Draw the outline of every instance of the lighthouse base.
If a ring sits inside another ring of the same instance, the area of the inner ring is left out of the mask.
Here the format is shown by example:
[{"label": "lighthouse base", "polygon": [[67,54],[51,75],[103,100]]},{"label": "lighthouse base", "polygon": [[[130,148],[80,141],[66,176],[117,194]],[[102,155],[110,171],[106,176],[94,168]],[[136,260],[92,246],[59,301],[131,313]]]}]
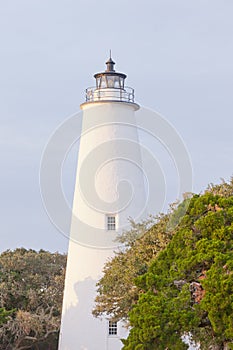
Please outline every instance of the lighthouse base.
[{"label": "lighthouse base", "polygon": [[[61,327],[59,343],[59,350],[120,350],[123,346],[121,339],[127,337],[128,331],[123,322],[111,323],[105,318],[95,318],[92,313],[94,306],[96,294],[96,284],[101,276],[100,273],[103,267],[104,263],[114,252],[104,251],[96,249],[91,249],[87,247],[83,247],[76,243],[71,241],[69,248],[69,258],[67,264],[67,270],[65,286]],[[87,263],[83,264],[85,255]],[[77,261],[77,256],[80,260],[79,264]]]}]

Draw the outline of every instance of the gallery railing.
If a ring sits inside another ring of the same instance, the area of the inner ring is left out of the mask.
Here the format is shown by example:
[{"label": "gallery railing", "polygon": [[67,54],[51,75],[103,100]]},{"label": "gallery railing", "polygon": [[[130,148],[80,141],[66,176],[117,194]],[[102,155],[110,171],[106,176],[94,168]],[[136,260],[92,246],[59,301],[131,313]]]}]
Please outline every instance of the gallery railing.
[{"label": "gallery railing", "polygon": [[120,88],[103,88],[99,89],[95,87],[90,87],[86,89],[86,102],[105,101],[118,101],[134,103],[134,89],[133,89],[129,87],[125,87],[124,89]]}]

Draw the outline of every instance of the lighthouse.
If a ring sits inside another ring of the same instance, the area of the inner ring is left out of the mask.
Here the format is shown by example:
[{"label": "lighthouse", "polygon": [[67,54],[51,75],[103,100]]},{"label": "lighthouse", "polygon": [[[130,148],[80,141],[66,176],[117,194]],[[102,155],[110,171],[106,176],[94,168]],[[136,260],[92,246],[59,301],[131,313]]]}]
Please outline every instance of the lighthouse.
[{"label": "lighthouse", "polygon": [[96,284],[102,276],[104,264],[113,256],[118,247],[117,236],[129,227],[129,217],[138,222],[145,214],[145,208],[146,197],[143,170],[135,115],[140,106],[134,101],[134,89],[125,86],[126,75],[115,71],[115,64],[111,56],[106,63],[106,70],[94,75],[96,86],[86,89],[86,101],[81,104],[82,116],[82,133],[80,139],[76,179],[73,203],[66,274],[59,345],[59,350],[119,350],[123,347],[121,339],[127,337],[127,330],[121,320],[117,322],[110,317],[96,318],[92,315],[96,294]]}]

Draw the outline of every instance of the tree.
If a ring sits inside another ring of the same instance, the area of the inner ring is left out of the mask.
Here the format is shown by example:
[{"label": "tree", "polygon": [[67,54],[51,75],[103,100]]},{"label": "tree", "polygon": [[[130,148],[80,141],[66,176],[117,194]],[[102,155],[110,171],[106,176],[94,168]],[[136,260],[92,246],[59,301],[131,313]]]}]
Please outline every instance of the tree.
[{"label": "tree", "polygon": [[64,282],[66,256],[56,253],[50,253],[42,250],[38,252],[21,248],[14,251],[8,250],[0,255],[0,286],[1,290],[0,299],[0,307],[5,308],[8,310],[14,309],[14,310],[0,329],[0,349],[56,349],[60,320]]},{"label": "tree", "polygon": [[[196,195],[192,198],[187,212],[179,224],[179,228],[163,251],[162,251],[153,259],[147,272],[136,279],[137,288],[142,291],[137,302],[129,313],[131,329],[128,339],[124,341],[124,350],[146,350],[155,349],[162,350],[166,349],[179,350],[187,349],[187,345],[182,340],[182,336],[192,334],[193,339],[200,344],[201,350],[214,349],[233,349],[233,233],[233,197],[229,195],[232,188],[224,185],[225,189],[229,190],[226,194],[221,187],[209,188],[204,195]],[[214,195],[217,191],[219,195]]]},{"label": "tree", "polygon": [[223,178],[220,184],[212,184],[214,183],[209,184],[205,192],[207,193],[211,193],[215,195],[219,195],[219,196],[227,198],[233,196],[233,178],[232,176],[229,182],[226,182]]},{"label": "tree", "polygon": [[97,284],[97,288],[98,294],[96,298],[96,304],[92,314],[97,317],[106,315],[115,320],[120,320],[128,321],[128,315],[133,306],[137,303],[141,290],[135,283],[135,278],[145,273],[150,263],[157,255],[162,250],[163,250],[177,230],[179,222],[185,214],[192,194],[188,193],[184,195],[184,200],[180,203],[178,202],[171,204],[167,214],[160,214],[156,216],[151,216],[141,222],[137,223],[130,219],[131,227],[129,231],[124,232],[117,238],[118,242],[122,244],[122,248],[116,252],[115,256],[106,263],[103,271],[104,275]]},{"label": "tree", "polygon": [[140,293],[140,289],[135,283],[135,278],[145,273],[151,260],[163,249],[171,238],[171,234],[168,230],[170,216],[162,214],[156,217],[149,217],[148,219],[137,224],[131,220],[131,230],[123,233],[118,239],[120,243],[124,244],[123,248],[117,252],[113,259],[109,260],[106,264],[103,271],[104,275],[97,284],[98,292],[96,299],[96,305],[93,313],[96,317],[104,315],[108,315],[114,320],[128,320],[128,314],[132,307],[137,301]]}]

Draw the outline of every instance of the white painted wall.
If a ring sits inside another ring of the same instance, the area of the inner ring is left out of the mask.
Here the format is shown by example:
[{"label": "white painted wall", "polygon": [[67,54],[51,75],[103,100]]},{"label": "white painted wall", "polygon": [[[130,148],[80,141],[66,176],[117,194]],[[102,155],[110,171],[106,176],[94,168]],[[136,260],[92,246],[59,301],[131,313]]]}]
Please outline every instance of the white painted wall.
[{"label": "white painted wall", "polygon": [[[101,320],[94,318],[91,312],[94,306],[94,301],[96,294],[96,283],[101,277],[104,264],[113,254],[116,244],[115,239],[117,234],[127,227],[129,216],[139,221],[145,214],[143,210],[145,202],[145,193],[143,176],[141,166],[141,158],[134,112],[139,107],[135,104],[120,102],[95,102],[82,104],[83,113],[83,132],[80,143],[76,181],[73,205],[73,210],[65,285],[59,350],[119,350],[122,346],[120,339],[128,336],[125,327],[120,327],[118,336],[108,336],[108,323],[106,319]],[[117,231],[106,231],[106,214],[116,213],[117,225]]]}]

